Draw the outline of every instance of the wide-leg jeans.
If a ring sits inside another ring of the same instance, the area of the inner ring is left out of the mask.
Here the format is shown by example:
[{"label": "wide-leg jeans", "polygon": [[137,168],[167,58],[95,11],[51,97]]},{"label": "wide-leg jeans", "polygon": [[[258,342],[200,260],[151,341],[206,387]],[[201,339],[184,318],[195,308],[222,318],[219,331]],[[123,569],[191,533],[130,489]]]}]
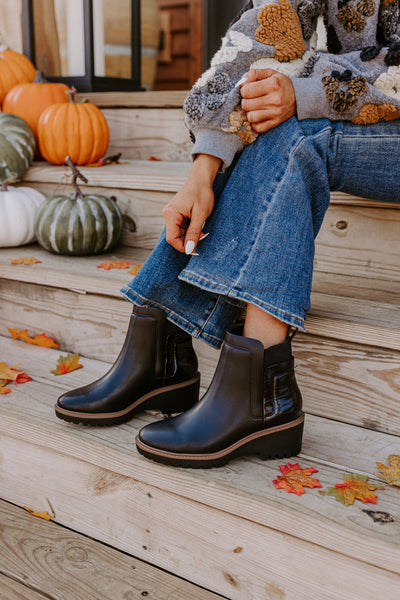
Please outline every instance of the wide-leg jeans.
[{"label": "wide-leg jeans", "polygon": [[384,201],[400,202],[400,120],[363,126],[323,119],[299,121],[294,117],[267,133],[261,135],[239,155],[231,168],[217,176],[214,188],[216,201],[214,210],[203,230],[210,235],[198,245],[199,256],[187,256],[178,252],[167,243],[164,231],[150,256],[133,281],[120,291],[134,304],[160,307],[166,311],[168,318],[193,336],[202,339],[214,347],[220,347],[227,330],[235,322],[244,306],[250,303],[302,331],[310,303],[315,240],[329,205],[331,190]]}]

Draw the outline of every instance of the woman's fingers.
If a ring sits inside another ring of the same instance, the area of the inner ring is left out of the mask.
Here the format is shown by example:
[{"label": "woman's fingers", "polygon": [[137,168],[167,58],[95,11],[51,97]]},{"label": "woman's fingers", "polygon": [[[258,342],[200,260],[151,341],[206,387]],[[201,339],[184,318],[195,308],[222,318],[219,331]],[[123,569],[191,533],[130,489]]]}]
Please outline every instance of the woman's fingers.
[{"label": "woman's fingers", "polygon": [[184,252],[184,242],[187,229],[187,219],[175,208],[169,203],[163,210],[163,214],[166,225],[166,239],[168,243],[180,252]]},{"label": "woman's fingers", "polygon": [[279,74],[276,73],[261,81],[247,83],[241,88],[241,92],[242,98],[247,99],[252,99],[267,95],[275,91],[279,90],[280,84]]},{"label": "woman's fingers", "polygon": [[296,114],[296,102],[293,85],[290,79],[281,73],[270,69],[260,69],[258,70],[250,70],[247,75],[247,81],[241,88],[242,101],[241,106],[246,113],[248,121],[252,124],[253,129],[258,133],[262,133],[267,131],[285,121]]},{"label": "woman's fingers", "polygon": [[202,233],[202,229],[204,222],[209,215],[204,209],[198,208],[194,208],[191,217],[189,226],[186,233],[185,240],[185,250],[186,254],[192,254],[197,246]]},{"label": "woman's fingers", "polygon": [[278,115],[276,110],[273,106],[272,108],[247,112],[247,119],[252,125],[266,121],[277,118]]}]

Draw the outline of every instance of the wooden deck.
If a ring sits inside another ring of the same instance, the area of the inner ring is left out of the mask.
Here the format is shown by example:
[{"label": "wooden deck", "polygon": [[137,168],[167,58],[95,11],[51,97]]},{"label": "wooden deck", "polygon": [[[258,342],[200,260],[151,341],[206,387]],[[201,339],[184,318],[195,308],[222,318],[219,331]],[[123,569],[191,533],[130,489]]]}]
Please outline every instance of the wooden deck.
[{"label": "wooden deck", "polygon": [[[65,390],[90,381],[104,373],[109,365],[84,358],[84,368],[61,378],[50,375],[59,351],[30,347],[24,343],[1,338],[0,353],[11,364],[18,362],[34,379],[3,398],[0,406],[3,455],[2,495],[6,500],[41,511],[53,508],[55,521],[110,545],[230,598],[264,598],[266,586],[281,590],[281,598],[298,599],[298,581],[302,582],[302,598],[317,597],[323,599],[342,597],[348,600],[372,599],[371,586],[384,592],[386,600],[397,600],[400,581],[400,538],[399,534],[400,490],[391,487],[379,496],[379,510],[394,516],[394,522],[383,525],[375,522],[364,512],[361,503],[346,508],[324,494],[324,490],[308,492],[300,498],[275,489],[271,482],[278,473],[278,461],[262,462],[253,458],[239,459],[220,469],[201,471],[169,468],[144,459],[135,450],[134,439],[139,427],[160,416],[143,414],[128,424],[111,428],[72,426],[55,418],[52,408],[57,396]],[[318,477],[324,487],[342,481],[344,472],[359,472],[375,479],[376,461],[384,461],[390,453],[399,453],[399,437],[308,415],[300,463],[319,469]]]},{"label": "wooden deck", "polygon": [[[322,490],[309,490],[301,497],[276,490],[271,481],[279,474],[279,461],[260,462],[255,456],[237,460],[220,469],[200,471],[174,469],[148,461],[138,454],[133,441],[140,427],[161,415],[144,413],[123,426],[108,428],[75,426],[57,420],[52,406],[60,393],[100,377],[114,360],[124,339],[131,307],[118,290],[132,278],[127,271],[101,271],[96,266],[108,258],[127,258],[134,263],[144,263],[163,226],[161,208],[181,186],[189,170],[190,144],[182,121],[181,96],[175,94],[97,96],[112,128],[109,154],[123,151],[123,165],[82,169],[90,182],[86,189],[115,195],[131,226],[124,234],[123,244],[108,255],[84,258],[59,257],[44,252],[36,245],[0,251],[0,362],[20,363],[34,381],[13,388],[13,393],[0,398],[1,461],[0,498],[19,506],[52,511],[54,523],[41,523],[15,509],[15,527],[7,528],[7,517],[2,514],[3,539],[14,540],[18,559],[0,549],[0,590],[7,598],[67,600],[110,597],[132,600],[149,591],[149,598],[179,600],[222,597],[232,600],[375,600],[378,594],[387,600],[398,600],[400,585],[400,488],[390,487],[379,493],[377,507],[357,502],[347,509],[326,494],[327,487],[342,481],[344,473],[362,473],[377,481],[375,463],[400,452],[400,253],[399,238],[400,204],[384,203],[333,193],[331,205],[318,238],[311,311],[307,323],[307,334],[297,334],[294,343],[298,377],[307,414],[302,454],[290,461],[317,468]],[[65,169],[37,163],[27,172],[24,183],[50,194],[63,189]],[[58,352],[11,341],[6,327],[28,328],[30,334],[45,332],[61,344]],[[68,561],[61,547],[47,541],[51,527],[58,537],[88,552],[89,536],[95,540],[89,564]],[[59,378],[51,374],[59,354],[78,351],[85,368]],[[219,354],[195,340],[200,360],[203,388],[209,385]],[[98,556],[120,565],[125,574],[119,587],[103,566],[95,572]],[[9,257],[35,256],[43,262],[30,267],[10,266]],[[365,510],[373,509],[389,514],[388,522],[375,522]],[[29,526],[43,528],[43,543],[32,542]],[[61,584],[51,589],[53,568],[62,570]],[[140,568],[140,578],[132,579],[131,564]],[[73,593],[64,591],[65,578],[75,586]],[[95,591],[93,574],[99,582],[101,592]],[[163,162],[149,162],[150,155],[161,158]],[[20,531],[22,537],[13,537],[12,530]]]},{"label": "wooden deck", "polygon": [[142,600],[146,597],[150,600],[217,600],[222,597],[216,595],[146,563],[66,528],[30,515],[24,510],[4,501],[0,501],[0,520],[2,524],[0,532],[0,597],[4,600]]}]

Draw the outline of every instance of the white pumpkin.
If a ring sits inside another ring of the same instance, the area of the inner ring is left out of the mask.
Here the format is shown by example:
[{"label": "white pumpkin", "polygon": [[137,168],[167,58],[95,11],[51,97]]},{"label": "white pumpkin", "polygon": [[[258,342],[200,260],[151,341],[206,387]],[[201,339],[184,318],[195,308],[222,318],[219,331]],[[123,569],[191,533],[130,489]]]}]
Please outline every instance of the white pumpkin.
[{"label": "white pumpkin", "polygon": [[45,196],[36,190],[28,187],[20,187],[16,188],[7,186],[7,183],[0,187],[0,247],[14,247],[24,245],[35,241],[34,224],[36,215],[40,206],[45,199]]}]

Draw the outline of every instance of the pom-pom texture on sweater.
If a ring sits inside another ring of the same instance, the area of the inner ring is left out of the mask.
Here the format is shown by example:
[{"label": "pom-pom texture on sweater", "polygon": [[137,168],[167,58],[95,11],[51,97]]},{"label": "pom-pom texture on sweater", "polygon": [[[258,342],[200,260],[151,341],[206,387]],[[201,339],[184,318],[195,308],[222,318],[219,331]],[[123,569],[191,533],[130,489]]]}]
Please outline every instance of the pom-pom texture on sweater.
[{"label": "pom-pom texture on sweater", "polygon": [[[298,119],[321,118],[351,121],[359,125],[400,118],[400,0],[253,0],[248,2],[223,39],[221,48],[212,59],[211,66],[196,83],[187,97],[184,107],[186,123],[195,142],[192,154],[206,153],[222,158],[224,168],[230,165],[236,153],[255,140],[257,136],[240,105],[241,100],[240,91],[236,84],[250,68],[271,68],[290,77],[294,86]],[[317,21],[319,16],[323,16],[327,39],[327,51],[317,51]]]}]

